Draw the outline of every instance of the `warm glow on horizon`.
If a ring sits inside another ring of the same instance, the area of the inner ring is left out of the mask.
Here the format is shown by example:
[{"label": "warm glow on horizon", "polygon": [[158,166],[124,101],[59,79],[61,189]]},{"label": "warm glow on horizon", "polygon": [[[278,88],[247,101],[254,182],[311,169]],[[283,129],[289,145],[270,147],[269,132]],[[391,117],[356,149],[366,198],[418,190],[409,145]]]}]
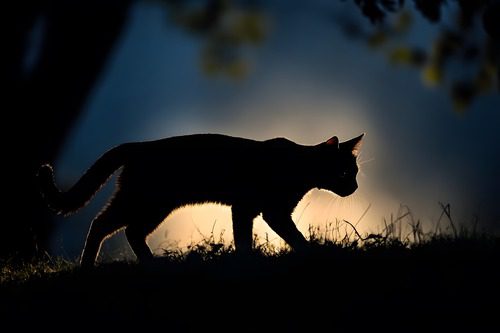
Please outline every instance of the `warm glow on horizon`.
[{"label": "warm glow on horizon", "polygon": [[[344,220],[356,225],[357,230],[362,234],[373,231],[379,226],[385,210],[390,208],[388,204],[396,204],[388,200],[376,201],[375,205],[363,198],[361,194],[356,193],[346,198],[340,197],[328,191],[314,189],[307,193],[299,203],[293,213],[292,218],[300,231],[309,239],[310,228],[319,228],[321,234],[326,229],[330,230],[328,236],[334,239],[342,238],[346,234],[352,234],[352,229]],[[179,249],[185,250],[191,245],[199,244],[203,240],[212,237],[215,242],[223,241],[227,246],[233,242],[231,211],[230,207],[213,203],[200,205],[188,206],[178,209],[168,216],[155,232],[149,236],[148,243],[154,254],[161,255],[166,249],[171,250]],[[253,233],[257,236],[259,244],[269,242],[278,248],[286,243],[270,228],[260,215],[254,219]]]}]

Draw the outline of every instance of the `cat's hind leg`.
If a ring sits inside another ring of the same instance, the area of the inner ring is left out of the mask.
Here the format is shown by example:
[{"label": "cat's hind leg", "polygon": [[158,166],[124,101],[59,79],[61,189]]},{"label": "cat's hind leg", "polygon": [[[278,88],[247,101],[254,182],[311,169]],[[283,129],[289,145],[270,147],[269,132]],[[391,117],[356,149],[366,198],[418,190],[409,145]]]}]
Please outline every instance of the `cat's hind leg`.
[{"label": "cat's hind leg", "polygon": [[83,252],[82,253],[80,263],[82,267],[89,267],[93,266],[98,255],[102,242],[108,237],[120,229],[124,227],[125,224],[120,211],[121,207],[120,208],[115,199],[112,203],[107,205],[94,219],[91,224],[86,240]]},{"label": "cat's hind leg", "polygon": [[170,212],[167,204],[167,208],[162,204],[143,203],[145,204],[139,204],[140,209],[137,209],[129,215],[129,223],[125,230],[125,233],[129,244],[140,262],[150,262],[154,257],[146,241],[147,236],[152,233]]},{"label": "cat's hind leg", "polygon": [[149,229],[144,226],[136,224],[131,224],[125,229],[126,236],[130,246],[140,262],[149,262],[153,259],[153,255],[149,247],[146,242],[146,238],[152,230]]}]

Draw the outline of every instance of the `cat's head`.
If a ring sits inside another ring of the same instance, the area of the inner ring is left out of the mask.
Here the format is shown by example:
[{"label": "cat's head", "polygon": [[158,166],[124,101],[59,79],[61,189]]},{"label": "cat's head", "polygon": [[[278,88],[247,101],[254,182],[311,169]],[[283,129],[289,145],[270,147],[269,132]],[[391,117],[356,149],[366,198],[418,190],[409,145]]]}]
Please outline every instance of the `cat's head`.
[{"label": "cat's head", "polygon": [[334,192],[343,197],[347,196],[355,192],[358,187],[356,177],[358,170],[357,158],[359,155],[364,134],[350,140],[340,143],[338,138],[335,136],[316,146],[319,153],[319,162],[316,168],[320,167],[322,171],[317,170],[317,175],[318,187]]}]

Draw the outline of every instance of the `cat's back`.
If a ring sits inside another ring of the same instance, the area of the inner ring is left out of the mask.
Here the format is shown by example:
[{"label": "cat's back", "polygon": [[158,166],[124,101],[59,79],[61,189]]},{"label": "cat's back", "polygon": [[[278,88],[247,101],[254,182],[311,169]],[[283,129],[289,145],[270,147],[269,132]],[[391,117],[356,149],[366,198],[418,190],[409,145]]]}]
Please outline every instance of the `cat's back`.
[{"label": "cat's back", "polygon": [[231,156],[235,157],[241,154],[247,154],[258,153],[262,146],[263,142],[249,139],[219,134],[191,134],[193,135],[177,136],[171,137],[158,140],[133,143],[133,160],[141,160],[144,162],[154,160],[158,162],[162,160],[183,159],[195,160],[208,158],[212,159],[217,158],[223,158],[226,156]]},{"label": "cat's back", "polygon": [[299,146],[295,143],[285,138],[275,138],[263,141],[259,141],[250,139],[219,134],[191,134],[193,135],[176,136],[153,141],[139,142],[133,144],[134,146],[132,160],[135,162],[154,164],[159,164],[168,163],[174,160],[195,163],[209,160],[222,162],[223,161],[265,160],[273,159],[277,158],[281,155],[287,155],[295,150]]},{"label": "cat's back", "polygon": [[176,136],[154,141],[147,142],[148,148],[168,150],[173,152],[176,151],[203,151],[212,150],[212,151],[243,148],[251,148],[259,146],[261,142],[259,141],[243,138],[219,134],[191,134],[193,135]]},{"label": "cat's back", "polygon": [[202,193],[215,188],[224,188],[224,191],[233,193],[238,188],[249,188],[261,184],[268,183],[299,165],[299,156],[296,152],[296,144],[284,138],[277,138],[264,141],[260,141],[217,134],[196,134],[166,138],[159,140],[134,144],[134,152],[122,171],[121,183],[133,183],[137,187],[156,187],[175,188],[178,192],[187,188],[191,190],[195,187]]}]

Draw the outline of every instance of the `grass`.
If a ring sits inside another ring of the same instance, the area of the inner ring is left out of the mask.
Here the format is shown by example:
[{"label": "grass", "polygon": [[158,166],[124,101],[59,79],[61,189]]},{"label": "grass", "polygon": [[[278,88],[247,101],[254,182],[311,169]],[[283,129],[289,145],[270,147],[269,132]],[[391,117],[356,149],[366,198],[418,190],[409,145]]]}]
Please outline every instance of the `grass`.
[{"label": "grass", "polygon": [[218,236],[213,234],[183,252],[176,249],[167,249],[162,257],[147,265],[125,262],[103,264],[92,270],[83,270],[75,263],[47,256],[29,263],[0,262],[0,318],[3,323],[16,322],[55,329],[54,324],[70,319],[80,328],[129,329],[134,326],[171,331],[320,331],[438,331],[496,332],[495,314],[499,313],[500,285],[500,238],[457,226],[452,219],[449,206],[443,205],[443,214],[434,227],[425,230],[406,207],[385,221],[381,232],[361,235],[352,222],[336,221],[323,227],[310,228],[308,237],[312,245],[308,253],[295,253],[285,246],[277,247],[267,240],[255,239],[256,252],[248,256],[240,256]]},{"label": "grass", "polygon": [[50,277],[50,275],[64,271],[74,269],[78,266],[72,262],[60,257],[53,257],[48,254],[44,254],[44,255],[31,261],[19,262],[13,258],[5,260],[0,260],[0,285],[7,285],[10,283],[23,283],[37,278],[41,279]]}]

